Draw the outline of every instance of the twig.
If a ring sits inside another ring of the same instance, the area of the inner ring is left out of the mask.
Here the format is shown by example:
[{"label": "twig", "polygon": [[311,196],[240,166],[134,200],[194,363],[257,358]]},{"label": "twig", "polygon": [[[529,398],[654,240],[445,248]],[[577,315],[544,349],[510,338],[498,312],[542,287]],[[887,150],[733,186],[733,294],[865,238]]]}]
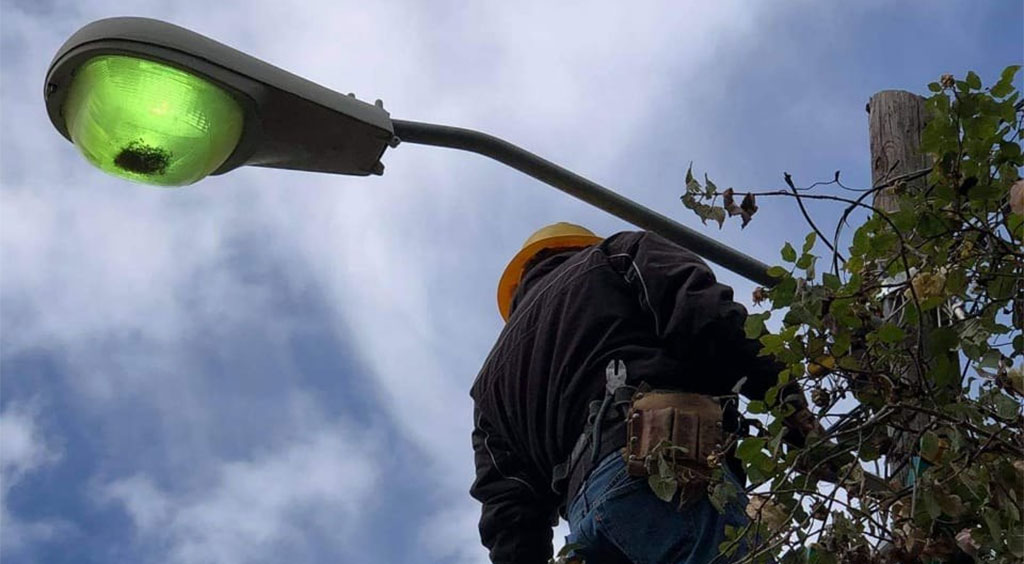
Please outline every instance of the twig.
[{"label": "twig", "polygon": [[812,219],[806,209],[799,193],[793,182],[791,177],[788,173],[784,173],[784,177],[785,181],[791,190],[795,198],[799,208],[805,219],[825,245],[832,251],[835,260],[836,257],[845,264],[846,260],[827,239]]}]

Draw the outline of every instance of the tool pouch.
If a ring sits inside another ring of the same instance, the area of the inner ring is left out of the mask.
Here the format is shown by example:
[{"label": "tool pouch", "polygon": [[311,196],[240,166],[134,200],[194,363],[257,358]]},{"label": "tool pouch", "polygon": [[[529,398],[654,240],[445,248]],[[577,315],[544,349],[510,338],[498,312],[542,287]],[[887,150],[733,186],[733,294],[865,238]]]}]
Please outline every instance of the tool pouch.
[{"label": "tool pouch", "polygon": [[[627,445],[624,450],[629,475],[644,477],[657,472],[658,458],[664,456],[674,465],[680,475],[706,479],[710,474],[707,457],[722,446],[724,439],[722,426],[723,410],[718,401],[710,396],[684,392],[655,390],[635,393],[627,418]],[[667,442],[659,452],[655,452],[658,445]]]}]

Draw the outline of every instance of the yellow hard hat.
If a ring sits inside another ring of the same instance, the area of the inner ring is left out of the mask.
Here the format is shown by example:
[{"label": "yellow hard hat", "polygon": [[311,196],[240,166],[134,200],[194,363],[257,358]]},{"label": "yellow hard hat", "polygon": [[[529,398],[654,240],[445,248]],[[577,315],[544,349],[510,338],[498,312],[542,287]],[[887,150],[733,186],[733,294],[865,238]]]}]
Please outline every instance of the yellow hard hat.
[{"label": "yellow hard hat", "polygon": [[514,256],[505,269],[499,281],[497,296],[499,310],[504,320],[508,321],[512,300],[528,262],[540,252],[547,249],[570,248],[583,248],[600,242],[602,239],[589,230],[581,226],[565,222],[559,222],[541,228],[528,237],[524,243],[521,250]]}]

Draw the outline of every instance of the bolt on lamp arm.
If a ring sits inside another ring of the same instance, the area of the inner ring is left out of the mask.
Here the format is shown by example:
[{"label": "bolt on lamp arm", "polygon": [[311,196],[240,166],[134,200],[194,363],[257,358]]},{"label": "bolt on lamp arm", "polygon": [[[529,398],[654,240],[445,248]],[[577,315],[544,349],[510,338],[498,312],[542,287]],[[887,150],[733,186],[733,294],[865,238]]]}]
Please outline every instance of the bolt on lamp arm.
[{"label": "bolt on lamp arm", "polygon": [[671,219],[515,145],[494,136],[474,130],[413,121],[392,120],[395,135],[399,141],[470,151],[492,158],[637,226],[656,233],[745,278],[768,287],[778,282],[767,274],[768,265],[693,230]]}]

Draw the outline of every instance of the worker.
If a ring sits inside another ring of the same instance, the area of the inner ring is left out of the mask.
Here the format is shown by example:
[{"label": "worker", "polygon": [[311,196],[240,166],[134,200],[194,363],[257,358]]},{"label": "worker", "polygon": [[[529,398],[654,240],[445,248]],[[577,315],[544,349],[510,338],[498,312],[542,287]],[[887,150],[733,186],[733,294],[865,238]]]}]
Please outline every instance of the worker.
[{"label": "worker", "polygon": [[[547,564],[552,555],[552,530],[560,516],[568,521],[576,557],[589,564],[626,563],[706,563],[717,557],[726,526],[744,524],[743,497],[721,514],[710,504],[700,469],[709,469],[706,455],[721,447],[723,434],[738,432],[737,392],[753,399],[763,399],[766,391],[776,384],[779,367],[770,357],[759,356],[759,342],[744,337],[745,308],[734,301],[732,289],[717,282],[707,265],[693,253],[651,232],[624,232],[602,239],[582,226],[559,222],[534,232],[504,270],[498,286],[498,308],[506,323],[472,386],[476,477],[469,493],[483,504],[479,532],[494,564]],[[647,483],[653,449],[663,438],[693,454],[679,464],[695,469],[696,492],[682,483],[671,502],[662,501]],[[726,479],[741,485],[742,471],[734,458],[727,462]],[[801,393],[786,396],[804,413],[808,413]]]}]

